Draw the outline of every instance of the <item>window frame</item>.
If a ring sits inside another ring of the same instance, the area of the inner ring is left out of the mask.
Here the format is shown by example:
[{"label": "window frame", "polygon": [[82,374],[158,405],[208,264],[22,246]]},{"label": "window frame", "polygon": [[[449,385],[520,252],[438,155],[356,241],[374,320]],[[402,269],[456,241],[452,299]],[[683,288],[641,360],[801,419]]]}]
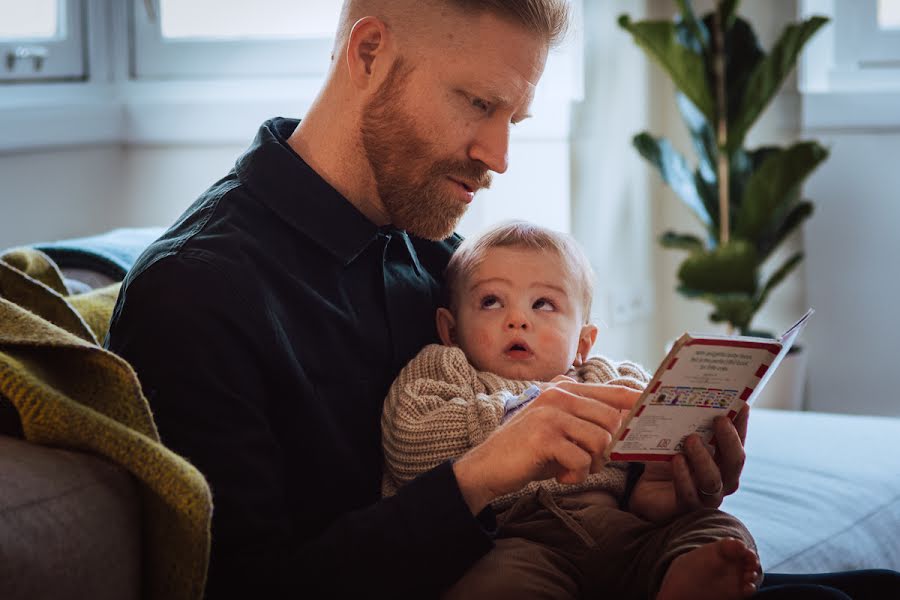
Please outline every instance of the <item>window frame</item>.
[{"label": "window frame", "polygon": [[[328,67],[333,44],[331,37],[293,40],[240,40],[228,41],[165,40],[162,35],[158,0],[130,0],[129,22],[131,31],[130,66],[130,77],[135,80],[268,78],[324,75]],[[148,5],[152,6],[154,13],[150,12]]]},{"label": "window frame", "polygon": [[798,81],[802,99],[802,130],[810,132],[877,130],[900,130],[900,31],[877,29],[877,6],[874,0],[859,3],[854,0],[800,0],[798,7],[799,18],[805,19],[815,15],[825,15],[833,20],[814,36],[801,55]]},{"label": "window frame", "polygon": [[[88,75],[87,51],[85,42],[87,38],[86,0],[57,0],[65,23],[63,36],[55,39],[40,38],[11,40],[0,39],[0,63],[0,85],[27,82],[78,81],[86,79]],[[13,68],[9,69],[7,61],[19,51],[25,51],[35,49],[46,54],[40,61],[41,67],[37,70],[34,59],[23,57],[13,61]]]}]

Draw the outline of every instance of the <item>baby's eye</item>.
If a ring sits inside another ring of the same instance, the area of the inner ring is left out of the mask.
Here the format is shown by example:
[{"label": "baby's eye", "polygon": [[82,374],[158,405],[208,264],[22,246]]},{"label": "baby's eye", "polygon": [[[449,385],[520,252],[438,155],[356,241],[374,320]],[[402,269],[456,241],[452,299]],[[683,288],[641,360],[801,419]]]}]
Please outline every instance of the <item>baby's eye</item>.
[{"label": "baby's eye", "polygon": [[487,295],[481,299],[480,305],[482,309],[486,309],[490,310],[500,308],[501,306],[499,299],[493,295]]},{"label": "baby's eye", "polygon": [[557,310],[556,309],[555,305],[549,300],[545,298],[542,298],[535,301],[532,308],[536,310],[551,311]]}]

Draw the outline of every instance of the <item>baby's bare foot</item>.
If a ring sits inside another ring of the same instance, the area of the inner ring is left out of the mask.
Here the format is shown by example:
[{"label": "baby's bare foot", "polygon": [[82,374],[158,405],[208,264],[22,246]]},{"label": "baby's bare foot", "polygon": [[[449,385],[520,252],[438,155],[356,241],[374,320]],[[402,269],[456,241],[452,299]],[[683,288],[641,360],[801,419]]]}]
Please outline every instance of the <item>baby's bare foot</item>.
[{"label": "baby's bare foot", "polygon": [[677,557],[671,564],[664,578],[656,600],[679,600],[683,599],[700,600],[736,600],[751,596],[756,590],[760,579],[761,567],[756,553],[739,540],[729,538],[707,544]]}]

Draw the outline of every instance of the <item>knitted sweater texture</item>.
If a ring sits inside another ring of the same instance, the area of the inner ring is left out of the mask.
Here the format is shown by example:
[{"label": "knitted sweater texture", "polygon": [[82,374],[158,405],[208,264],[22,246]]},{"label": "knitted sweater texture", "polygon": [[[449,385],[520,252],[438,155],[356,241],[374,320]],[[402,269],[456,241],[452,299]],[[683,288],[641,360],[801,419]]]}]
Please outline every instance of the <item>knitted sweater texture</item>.
[{"label": "knitted sweater texture", "polygon": [[[424,348],[401,372],[393,384],[384,403],[382,418],[382,438],[385,462],[382,490],[384,496],[391,496],[404,484],[449,459],[458,457],[485,440],[491,432],[499,426],[505,413],[505,402],[509,394],[519,395],[536,381],[509,380],[491,373],[480,372],[470,365],[461,349],[433,344]],[[498,498],[492,504],[497,511],[509,507],[519,498],[533,494],[540,486],[555,495],[587,490],[597,490],[607,492],[619,500],[625,491],[626,463],[612,462],[580,484],[564,485],[553,479],[530,483],[518,491]],[[614,362],[596,355],[576,369],[571,369],[565,374],[581,382],[615,384],[642,391],[650,377],[639,365],[629,362]]]}]

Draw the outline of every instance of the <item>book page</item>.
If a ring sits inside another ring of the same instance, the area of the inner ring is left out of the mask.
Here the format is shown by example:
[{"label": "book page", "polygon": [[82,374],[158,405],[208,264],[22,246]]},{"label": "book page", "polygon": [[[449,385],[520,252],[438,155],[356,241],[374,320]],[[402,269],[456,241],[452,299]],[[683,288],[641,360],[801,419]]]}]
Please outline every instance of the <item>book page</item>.
[{"label": "book page", "polygon": [[684,438],[696,432],[704,442],[710,442],[713,435],[712,424],[717,415],[726,415],[733,420],[743,407],[754,399],[786,353],[809,318],[810,311],[778,340],[743,337],[702,337],[685,334],[676,342],[615,437],[607,455],[611,460],[640,461],[669,460],[682,451]]}]

